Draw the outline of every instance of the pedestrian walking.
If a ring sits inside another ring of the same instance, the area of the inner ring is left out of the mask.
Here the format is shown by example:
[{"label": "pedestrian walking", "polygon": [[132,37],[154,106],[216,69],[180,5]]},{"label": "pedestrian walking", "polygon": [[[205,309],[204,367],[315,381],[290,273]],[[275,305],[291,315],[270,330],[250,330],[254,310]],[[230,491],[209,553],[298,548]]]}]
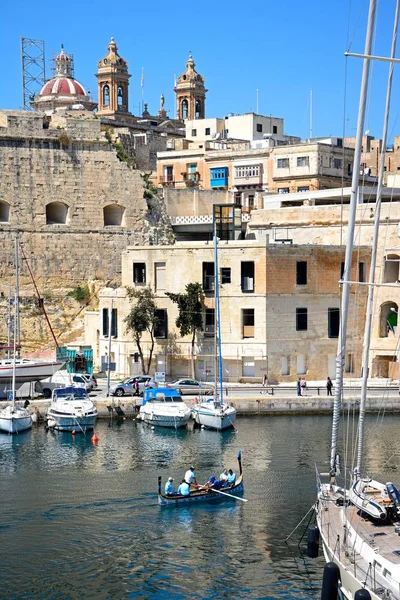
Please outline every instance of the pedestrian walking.
[{"label": "pedestrian walking", "polygon": [[300,383],[301,392],[301,396],[305,396],[306,394],[307,387],[307,383],[305,378],[301,378]]},{"label": "pedestrian walking", "polygon": [[297,383],[297,396],[301,396],[301,382],[300,378],[298,378]]},{"label": "pedestrian walking", "polygon": [[326,386],[327,390],[327,396],[332,396],[332,390],[333,384],[330,377],[328,375],[327,380]]},{"label": "pedestrian walking", "polygon": [[263,378],[262,386],[265,387],[267,387],[269,382],[268,379],[268,377],[266,373],[264,373]]}]

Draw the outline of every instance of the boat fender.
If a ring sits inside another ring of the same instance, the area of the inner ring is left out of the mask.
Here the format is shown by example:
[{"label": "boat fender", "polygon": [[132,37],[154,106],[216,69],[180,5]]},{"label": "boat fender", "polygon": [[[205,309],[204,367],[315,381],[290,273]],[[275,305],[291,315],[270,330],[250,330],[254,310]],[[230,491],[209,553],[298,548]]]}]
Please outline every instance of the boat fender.
[{"label": "boat fender", "polygon": [[371,596],[367,589],[361,589],[355,592],[354,600],[371,600]]},{"label": "boat fender", "polygon": [[96,433],[94,432],[92,437],[91,440],[93,444],[97,444],[98,440],[98,437]]},{"label": "boat fender", "polygon": [[307,546],[307,557],[314,558],[318,557],[319,547],[319,531],[318,526],[314,525],[309,527],[308,531]]},{"label": "boat fender", "polygon": [[337,600],[338,596],[338,586],[340,578],[340,571],[338,566],[333,562],[328,562],[324,567],[322,588],[321,593],[321,600]]},{"label": "boat fender", "polygon": [[77,433],[76,432],[74,428],[71,432],[71,433],[73,436]]}]

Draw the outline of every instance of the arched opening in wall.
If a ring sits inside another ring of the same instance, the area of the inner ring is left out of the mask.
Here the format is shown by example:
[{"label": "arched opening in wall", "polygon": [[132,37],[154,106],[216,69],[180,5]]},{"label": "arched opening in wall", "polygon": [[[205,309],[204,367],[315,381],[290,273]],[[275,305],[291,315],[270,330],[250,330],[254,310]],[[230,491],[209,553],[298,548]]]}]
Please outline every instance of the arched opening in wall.
[{"label": "arched opening in wall", "polygon": [[380,310],[380,328],[379,337],[393,337],[396,335],[398,316],[398,305],[394,302],[390,301],[381,305]]},{"label": "arched opening in wall", "polygon": [[196,100],[195,107],[195,118],[197,119],[201,118],[201,111],[202,113],[201,106],[201,102],[200,100]]},{"label": "arched opening in wall", "polygon": [[46,224],[66,224],[68,216],[68,206],[61,202],[56,201],[56,202],[49,203],[46,207]]},{"label": "arched opening in wall", "polygon": [[10,206],[7,202],[3,201],[0,201],[0,222],[4,223],[9,222],[10,210]]},{"label": "arched opening in wall", "polygon": [[187,119],[188,117],[188,103],[186,99],[184,99],[181,104],[181,111],[182,119]]},{"label": "arched opening in wall", "polygon": [[103,207],[104,226],[125,226],[124,218],[125,214],[125,209],[119,205],[114,204]]},{"label": "arched opening in wall", "polygon": [[123,89],[120,85],[117,90],[117,102],[118,106],[122,106],[123,104]]},{"label": "arched opening in wall", "polygon": [[110,90],[108,85],[105,85],[103,88],[103,105],[105,106],[109,106],[110,102]]},{"label": "arched opening in wall", "polygon": [[390,254],[385,257],[384,270],[384,283],[396,283],[399,279],[399,271],[400,257],[394,254]]}]

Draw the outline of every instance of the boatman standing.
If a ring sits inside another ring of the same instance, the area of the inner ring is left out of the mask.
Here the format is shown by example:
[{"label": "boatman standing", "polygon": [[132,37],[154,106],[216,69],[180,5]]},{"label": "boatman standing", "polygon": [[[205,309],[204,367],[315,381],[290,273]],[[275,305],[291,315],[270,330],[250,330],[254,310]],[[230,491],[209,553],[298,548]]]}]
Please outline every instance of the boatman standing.
[{"label": "boatman standing", "polygon": [[185,482],[191,486],[196,487],[197,485],[195,474],[195,470],[193,466],[190,466],[188,470],[186,472],[184,478]]},{"label": "boatman standing", "polygon": [[174,491],[173,483],[171,483],[175,480],[171,477],[169,477],[165,485],[165,495],[174,495],[175,492]]}]

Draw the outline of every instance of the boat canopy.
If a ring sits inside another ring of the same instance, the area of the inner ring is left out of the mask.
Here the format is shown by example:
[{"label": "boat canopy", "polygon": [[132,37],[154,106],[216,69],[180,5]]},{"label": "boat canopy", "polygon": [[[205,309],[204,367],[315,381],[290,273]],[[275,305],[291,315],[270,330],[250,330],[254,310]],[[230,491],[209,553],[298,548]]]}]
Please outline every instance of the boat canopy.
[{"label": "boat canopy", "polygon": [[53,399],[68,398],[66,397],[72,396],[75,398],[87,398],[86,390],[83,388],[79,388],[71,386],[61,388],[57,388],[53,390]]},{"label": "boat canopy", "polygon": [[148,402],[183,402],[182,398],[176,389],[172,388],[159,388],[145,389],[143,392],[143,406]]}]

